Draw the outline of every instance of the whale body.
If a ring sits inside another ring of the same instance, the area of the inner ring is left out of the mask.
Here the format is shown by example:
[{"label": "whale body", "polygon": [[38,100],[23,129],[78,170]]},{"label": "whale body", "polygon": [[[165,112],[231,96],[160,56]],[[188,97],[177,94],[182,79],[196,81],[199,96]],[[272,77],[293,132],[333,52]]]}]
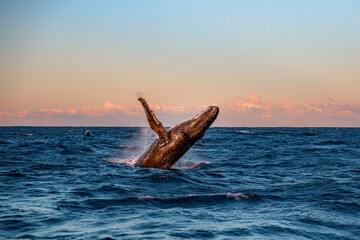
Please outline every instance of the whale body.
[{"label": "whale body", "polygon": [[134,165],[144,167],[165,169],[169,169],[192,147],[195,142],[203,137],[206,131],[215,120],[219,112],[219,108],[216,106],[209,106],[205,111],[174,126],[167,131],[164,128],[161,122],[156,117],[153,111],[149,107],[145,99],[140,97],[138,100],[140,101],[143,107],[151,129],[160,137],[153,142],[149,149],[133,161]]}]

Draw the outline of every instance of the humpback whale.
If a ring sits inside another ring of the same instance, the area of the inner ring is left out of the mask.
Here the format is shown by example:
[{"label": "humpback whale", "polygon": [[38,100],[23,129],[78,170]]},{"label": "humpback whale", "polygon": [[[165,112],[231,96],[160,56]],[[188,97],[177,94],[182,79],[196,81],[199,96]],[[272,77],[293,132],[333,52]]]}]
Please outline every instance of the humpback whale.
[{"label": "humpback whale", "polygon": [[172,127],[167,132],[160,121],[156,117],[153,111],[149,107],[145,99],[141,97],[137,100],[139,100],[143,107],[149,124],[152,130],[157,134],[159,138],[153,142],[149,149],[133,161],[134,165],[144,167],[166,169],[170,169],[191,147],[195,142],[203,137],[206,131],[215,120],[219,112],[219,108],[216,106],[210,106],[203,112]]}]

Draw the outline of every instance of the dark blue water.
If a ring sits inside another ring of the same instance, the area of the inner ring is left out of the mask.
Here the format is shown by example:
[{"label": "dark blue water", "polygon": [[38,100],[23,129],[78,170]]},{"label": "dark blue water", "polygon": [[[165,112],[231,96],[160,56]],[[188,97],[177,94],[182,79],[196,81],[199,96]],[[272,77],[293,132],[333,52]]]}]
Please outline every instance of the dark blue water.
[{"label": "dark blue water", "polygon": [[[173,239],[193,238],[204,239],[247,239],[359,239],[360,233],[360,128],[210,128],[206,134],[175,166],[179,171],[139,168],[121,162],[129,161],[144,151],[156,136],[147,128],[86,128],[64,127],[1,127],[0,132],[0,238],[9,239]],[[83,136],[84,130],[90,130],[92,136]]]}]

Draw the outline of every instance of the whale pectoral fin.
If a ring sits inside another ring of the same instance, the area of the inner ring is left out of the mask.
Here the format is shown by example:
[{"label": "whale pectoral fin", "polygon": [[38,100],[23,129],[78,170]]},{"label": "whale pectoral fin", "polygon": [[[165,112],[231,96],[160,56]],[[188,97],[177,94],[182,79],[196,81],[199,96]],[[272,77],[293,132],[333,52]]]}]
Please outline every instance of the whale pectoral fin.
[{"label": "whale pectoral fin", "polygon": [[153,131],[159,136],[160,140],[163,144],[168,144],[166,143],[170,142],[170,138],[168,133],[164,128],[162,124],[156,117],[154,113],[149,107],[145,99],[141,97],[137,99],[141,102],[141,103],[143,107],[150,126]]}]

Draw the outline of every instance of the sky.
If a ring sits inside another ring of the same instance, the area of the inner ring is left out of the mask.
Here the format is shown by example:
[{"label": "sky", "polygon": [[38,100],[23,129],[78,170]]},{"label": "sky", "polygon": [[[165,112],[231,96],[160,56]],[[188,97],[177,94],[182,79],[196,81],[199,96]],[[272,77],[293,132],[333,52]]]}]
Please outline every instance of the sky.
[{"label": "sky", "polygon": [[171,126],[205,109],[207,105],[216,104],[220,109],[220,114],[213,126],[237,127],[360,127],[360,1],[309,0],[297,1],[144,1],[68,1],[0,0],[0,126],[147,126],[145,115],[137,98],[141,96],[145,97],[164,126]]}]

